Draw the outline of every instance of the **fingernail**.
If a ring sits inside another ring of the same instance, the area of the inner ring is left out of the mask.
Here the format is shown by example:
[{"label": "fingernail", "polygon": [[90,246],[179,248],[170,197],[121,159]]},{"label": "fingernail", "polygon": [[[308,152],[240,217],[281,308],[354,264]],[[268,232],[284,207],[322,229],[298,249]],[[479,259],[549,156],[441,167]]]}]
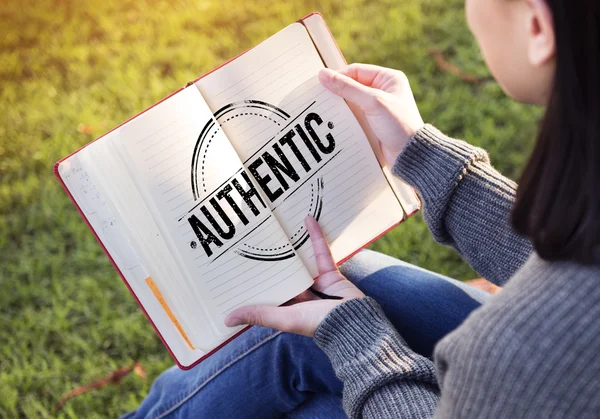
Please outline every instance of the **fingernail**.
[{"label": "fingernail", "polygon": [[225,318],[224,322],[227,327],[234,327],[242,324],[242,322],[240,318],[233,316],[229,316]]},{"label": "fingernail", "polygon": [[314,218],[311,216],[306,216],[304,220],[304,224],[307,229],[311,228],[313,224]]},{"label": "fingernail", "polygon": [[330,84],[333,79],[333,75],[334,71],[330,69],[326,68],[322,69],[321,69],[318,75],[319,81],[323,84]]}]

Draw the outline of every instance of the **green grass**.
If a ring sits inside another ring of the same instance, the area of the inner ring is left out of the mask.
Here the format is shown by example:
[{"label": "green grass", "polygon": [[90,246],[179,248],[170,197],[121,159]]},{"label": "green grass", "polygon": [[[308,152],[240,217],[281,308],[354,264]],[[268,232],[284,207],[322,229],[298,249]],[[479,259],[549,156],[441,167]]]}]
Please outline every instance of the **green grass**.
[{"label": "green grass", "polygon": [[[245,1],[219,0],[172,1],[110,0],[3,0],[0,9],[0,417],[51,417],[58,397],[74,387],[82,385],[138,358],[148,371],[148,382],[129,375],[120,386],[113,386],[73,399],[60,411],[59,417],[114,417],[138,405],[148,390],[153,378],[173,363],[51,171],[54,162],[188,82],[314,9],[322,11],[348,60],[366,62],[402,69],[409,75],[424,118],[452,135],[465,138],[488,150],[498,169],[515,179],[531,146],[539,111],[510,101],[493,81],[475,87],[439,70],[428,51],[432,46],[442,51],[451,62],[478,76],[489,76],[465,23],[462,0]],[[435,244],[419,215],[375,243],[372,247],[416,264],[463,280],[476,276],[454,251]],[[77,128],[84,125],[91,127],[91,134]]]}]

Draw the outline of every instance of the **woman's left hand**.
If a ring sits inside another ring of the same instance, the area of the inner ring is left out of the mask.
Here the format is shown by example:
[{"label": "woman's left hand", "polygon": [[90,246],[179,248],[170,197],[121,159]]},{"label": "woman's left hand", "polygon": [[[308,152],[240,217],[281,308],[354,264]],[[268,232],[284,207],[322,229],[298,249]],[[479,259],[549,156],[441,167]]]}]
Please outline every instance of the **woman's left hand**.
[{"label": "woman's left hand", "polygon": [[237,309],[228,315],[225,320],[225,324],[230,327],[246,324],[257,325],[274,328],[283,331],[313,337],[316,329],[330,311],[343,302],[351,299],[365,297],[362,292],[342,275],[336,266],[327,242],[317,221],[311,217],[306,217],[305,225],[310,236],[314,251],[319,276],[311,288],[325,295],[340,297],[342,299],[322,299],[308,289],[281,307],[261,306],[248,306]]}]

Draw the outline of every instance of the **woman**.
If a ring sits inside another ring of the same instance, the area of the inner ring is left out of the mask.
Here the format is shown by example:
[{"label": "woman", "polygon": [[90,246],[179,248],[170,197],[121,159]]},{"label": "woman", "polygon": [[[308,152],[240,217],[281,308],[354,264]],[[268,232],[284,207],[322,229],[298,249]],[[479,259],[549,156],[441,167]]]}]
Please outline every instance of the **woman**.
[{"label": "woman", "polygon": [[482,276],[505,288],[494,298],[449,279],[372,252],[362,252],[337,271],[316,221],[307,219],[321,275],[315,285],[317,291],[344,299],[321,299],[308,292],[298,297],[295,305],[284,307],[247,307],[236,310],[226,320],[227,325],[255,324],[295,333],[291,334],[257,326],[192,371],[169,370],[159,377],[135,417],[322,417],[397,417],[561,417],[600,417],[600,218],[600,3],[594,0],[467,0],[467,18],[491,71],[506,93],[518,100],[544,105],[547,109],[535,149],[518,187],[493,170],[485,151],[447,137],[421,119],[405,76],[398,71],[367,65],[351,65],[338,73],[324,69],[319,78],[328,89],[363,108],[395,173],[415,187],[423,198],[425,219],[437,241],[455,247]]}]

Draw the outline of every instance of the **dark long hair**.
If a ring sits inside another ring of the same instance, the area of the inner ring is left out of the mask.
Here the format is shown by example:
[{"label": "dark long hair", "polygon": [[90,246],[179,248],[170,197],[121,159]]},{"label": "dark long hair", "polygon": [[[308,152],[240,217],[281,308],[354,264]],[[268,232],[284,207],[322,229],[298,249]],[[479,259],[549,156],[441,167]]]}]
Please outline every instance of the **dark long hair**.
[{"label": "dark long hair", "polygon": [[557,54],[556,59],[556,71],[553,89],[534,150],[520,180],[516,201],[512,214],[513,227],[520,233],[530,238],[538,254],[546,260],[570,260],[585,264],[600,263],[600,0],[546,0],[553,13]]}]

